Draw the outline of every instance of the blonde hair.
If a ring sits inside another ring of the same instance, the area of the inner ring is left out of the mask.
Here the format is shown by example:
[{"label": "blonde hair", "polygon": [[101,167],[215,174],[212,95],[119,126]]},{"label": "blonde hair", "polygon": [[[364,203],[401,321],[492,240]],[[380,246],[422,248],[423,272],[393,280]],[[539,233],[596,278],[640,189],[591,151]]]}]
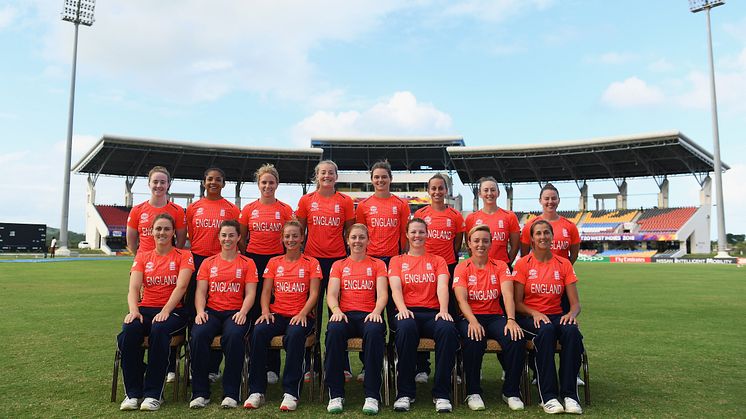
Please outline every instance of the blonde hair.
[{"label": "blonde hair", "polygon": [[335,173],[339,174],[338,173],[338,167],[336,163],[334,161],[330,160],[325,160],[321,161],[315,166],[314,171],[314,175],[312,180],[315,184],[318,189],[319,184],[318,179],[317,180],[319,170],[322,165],[330,165],[334,167]]},{"label": "blonde hair", "polygon": [[472,253],[470,248],[468,244],[470,241],[472,235],[480,231],[487,232],[490,237],[490,241],[491,239],[491,232],[489,226],[485,224],[481,224],[475,226],[471,228],[467,234],[467,250],[470,256],[472,256]]},{"label": "blonde hair", "polygon": [[265,174],[270,174],[275,177],[277,183],[279,184],[280,180],[279,173],[273,164],[267,163],[257,169],[255,173],[255,181],[258,183],[261,177]]},{"label": "blonde hair", "polygon": [[352,230],[355,229],[363,230],[368,238],[369,236],[370,238],[368,228],[365,224],[359,223],[355,223],[347,230],[346,239],[349,239],[349,235],[350,235]]},{"label": "blonde hair", "polygon": [[305,236],[302,225],[300,222],[294,219],[293,219],[286,221],[282,228],[282,234],[284,234],[284,231],[289,227],[297,227],[300,231],[302,237],[304,237]]}]

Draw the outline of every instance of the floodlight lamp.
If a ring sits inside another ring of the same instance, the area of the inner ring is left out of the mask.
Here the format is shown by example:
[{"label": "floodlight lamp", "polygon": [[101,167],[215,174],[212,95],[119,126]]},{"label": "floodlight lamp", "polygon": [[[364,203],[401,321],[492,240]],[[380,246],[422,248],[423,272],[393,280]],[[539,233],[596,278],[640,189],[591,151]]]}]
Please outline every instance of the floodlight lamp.
[{"label": "floodlight lamp", "polygon": [[95,0],[65,0],[62,15],[62,20],[87,26],[91,26],[95,20],[94,18]]},{"label": "floodlight lamp", "polygon": [[708,9],[723,5],[725,2],[725,0],[689,0],[690,8],[690,12],[696,13]]}]

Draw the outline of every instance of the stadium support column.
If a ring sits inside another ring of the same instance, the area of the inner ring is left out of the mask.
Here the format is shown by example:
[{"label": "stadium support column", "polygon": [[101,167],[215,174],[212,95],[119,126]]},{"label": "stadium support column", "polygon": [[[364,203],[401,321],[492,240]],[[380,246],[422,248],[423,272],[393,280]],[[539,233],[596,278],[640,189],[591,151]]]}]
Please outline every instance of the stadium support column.
[{"label": "stadium support column", "polygon": [[616,199],[616,210],[622,210],[627,209],[627,183],[625,179],[622,183],[617,185],[619,192]]},{"label": "stadium support column", "polygon": [[473,184],[472,186],[473,200],[473,212],[475,212],[479,210],[479,188],[478,184]]},{"label": "stadium support column", "polygon": [[658,208],[668,208],[669,204],[669,182],[666,177],[659,185],[658,204]]},{"label": "stadium support column", "polygon": [[236,182],[235,191],[235,204],[240,210],[241,208],[241,195],[240,197],[242,184],[241,180]]},{"label": "stadium support column", "polygon": [[583,180],[582,186],[578,184],[580,193],[579,204],[579,210],[584,212],[588,210],[588,187],[587,183]]},{"label": "stadium support column", "polygon": [[129,177],[125,179],[125,206],[128,207],[132,207],[134,202],[133,199],[132,186],[133,186],[136,179],[135,177],[129,178]]},{"label": "stadium support column", "polygon": [[89,174],[87,178],[87,204],[94,205],[95,205],[95,194],[96,196],[95,183],[96,183],[93,177]]},{"label": "stadium support column", "polygon": [[506,200],[507,200],[506,204],[506,208],[511,211],[513,210],[513,189],[512,185],[505,185],[506,195]]}]

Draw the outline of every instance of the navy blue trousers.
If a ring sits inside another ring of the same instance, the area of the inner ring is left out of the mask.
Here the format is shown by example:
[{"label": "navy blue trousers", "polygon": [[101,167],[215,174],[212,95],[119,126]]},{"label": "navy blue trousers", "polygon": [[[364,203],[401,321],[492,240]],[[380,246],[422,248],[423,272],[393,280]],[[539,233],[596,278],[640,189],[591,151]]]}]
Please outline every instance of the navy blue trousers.
[{"label": "navy blue trousers", "polygon": [[398,391],[397,398],[404,397],[414,398],[416,393],[416,387],[414,379],[416,371],[417,349],[420,338],[431,338],[435,340],[435,375],[432,396],[438,398],[450,399],[450,384],[451,372],[455,363],[455,356],[459,346],[456,328],[453,322],[440,319],[436,321],[435,317],[438,311],[430,309],[409,308],[414,314],[414,318],[398,320],[393,316],[393,323],[395,327],[395,342],[398,358]]},{"label": "navy blue trousers", "polygon": [[[275,255],[266,255],[251,253],[247,253],[247,256],[253,260],[257,268],[258,277],[257,292],[252,308],[251,308],[247,317],[252,325],[261,314],[261,292],[262,294],[264,280],[263,273],[270,259],[281,254]],[[279,374],[281,362],[280,350],[272,350],[268,352],[267,359],[267,371],[272,371]]]},{"label": "navy blue trousers", "polygon": [[[552,323],[542,323],[539,329],[534,327],[532,317],[523,317],[518,319],[519,324],[526,333],[526,338],[532,340],[536,351],[534,362],[537,373],[537,381],[542,403],[552,399],[569,397],[579,402],[576,379],[581,365],[581,356],[584,351],[583,338],[577,325],[561,325],[559,321],[562,315],[546,315]],[[560,354],[559,383],[559,392],[555,361],[555,348],[558,340],[562,347]]]},{"label": "navy blue trousers", "polygon": [[225,357],[224,375],[222,380],[224,397],[230,397],[238,401],[239,397],[242,373],[246,348],[245,343],[245,338],[248,334],[251,325],[248,321],[242,325],[237,325],[231,317],[239,310],[219,311],[207,309],[208,319],[205,323],[193,326],[191,331],[190,348],[192,360],[191,364],[192,380],[192,399],[199,397],[210,398],[210,384],[208,378],[212,357],[210,346],[215,336],[221,335],[221,347]]},{"label": "navy blue trousers", "polygon": [[286,351],[285,364],[282,380],[284,392],[299,398],[301,392],[305,367],[305,338],[313,332],[314,318],[308,318],[307,326],[289,324],[291,318],[276,314],[274,316],[275,322],[270,324],[262,323],[255,326],[251,338],[251,349],[249,379],[249,393],[265,393],[267,384],[266,369],[268,346],[273,337],[284,334],[283,345]]},{"label": "navy blue trousers", "polygon": [[[140,307],[139,310],[143,317],[143,322],[137,319],[128,324],[123,324],[121,333],[117,337],[117,342],[121,355],[121,363],[125,392],[129,398],[151,397],[160,400],[162,396],[166,374],[169,368],[170,341],[172,336],[184,333],[187,322],[184,308],[174,310],[165,321],[153,323],[152,319],[160,312],[162,308]],[[148,362],[144,363],[144,350],[142,346],[145,336],[149,337]]]},{"label": "navy blue trousers", "polygon": [[362,337],[363,341],[364,364],[366,368],[366,374],[363,382],[365,397],[375,398],[380,401],[380,389],[382,381],[381,373],[385,346],[385,334],[386,328],[385,323],[365,322],[365,318],[369,313],[358,311],[350,311],[345,313],[349,322],[337,321],[328,323],[326,335],[325,382],[329,389],[330,398],[344,397],[344,373],[346,357],[347,339],[357,337]]},{"label": "navy blue trousers", "polygon": [[466,386],[466,394],[483,394],[480,382],[480,372],[488,338],[497,340],[502,349],[502,356],[506,366],[505,373],[505,379],[502,390],[503,395],[510,397],[520,397],[520,380],[523,366],[525,350],[525,340],[522,338],[516,341],[505,335],[504,330],[506,323],[505,317],[498,315],[476,314],[475,316],[485,330],[485,337],[480,341],[476,341],[468,337],[468,323],[467,319],[461,319],[457,325],[462,338],[463,350],[463,362]]}]

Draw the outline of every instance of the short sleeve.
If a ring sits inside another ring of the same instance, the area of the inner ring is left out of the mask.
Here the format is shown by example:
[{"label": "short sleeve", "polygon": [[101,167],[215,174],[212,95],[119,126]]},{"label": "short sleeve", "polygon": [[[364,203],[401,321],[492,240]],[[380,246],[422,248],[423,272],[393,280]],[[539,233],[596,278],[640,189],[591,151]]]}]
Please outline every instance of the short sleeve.
[{"label": "short sleeve", "polygon": [[139,219],[140,215],[140,206],[134,206],[130,211],[127,220],[127,227],[130,227],[136,229],[138,228]]},{"label": "short sleeve", "polygon": [[390,260],[388,272],[388,276],[390,277],[394,276],[399,277],[401,276],[401,259],[403,259],[399,256],[396,256]]},{"label": "short sleeve", "polygon": [[567,285],[574,283],[576,283],[578,280],[573,267],[571,263],[567,262],[568,263],[563,263],[564,277],[564,284]]},{"label": "short sleeve", "polygon": [[323,278],[323,274],[321,270],[320,264],[316,258],[309,258],[311,259],[310,270],[314,273],[311,275],[311,279],[321,279]]},{"label": "short sleeve", "polygon": [[353,199],[348,196],[343,194],[341,195],[345,198],[343,203],[345,216],[345,221],[353,219],[355,219],[355,215]]},{"label": "short sleeve", "polygon": [[209,273],[212,263],[212,258],[208,258],[201,264],[197,274],[197,280],[208,280],[209,278]]},{"label": "short sleeve", "polygon": [[258,283],[258,274],[256,266],[253,260],[246,257],[244,266],[246,274],[245,275],[245,283]]},{"label": "short sleeve", "polygon": [[272,258],[268,262],[262,275],[264,279],[270,279],[270,280],[274,279],[274,272],[276,272],[277,259],[276,258]]},{"label": "short sleeve", "polygon": [[578,244],[581,242],[580,236],[578,231],[577,226],[570,221],[568,220],[569,227],[570,233],[570,243],[571,245]]},{"label": "short sleeve", "polygon": [[306,219],[308,215],[308,195],[303,195],[300,199],[298,203],[298,206],[296,210],[296,216],[300,219]]},{"label": "short sleeve", "polygon": [[387,271],[385,263],[381,260],[377,259],[375,259],[375,263],[376,277],[387,277]]},{"label": "short sleeve", "polygon": [[179,269],[181,270],[188,269],[192,271],[192,273],[195,269],[194,261],[192,253],[189,251],[184,251],[186,250],[182,251],[181,260]]},{"label": "short sleeve", "polygon": [[522,244],[527,244],[527,245],[531,243],[530,238],[530,228],[532,223],[531,221],[527,221],[523,228],[523,229],[521,233],[521,238],[520,240]]},{"label": "short sleeve", "polygon": [[246,204],[248,205],[244,206],[239,215],[238,220],[241,225],[248,226],[249,222],[250,210],[250,208],[249,208],[251,204]]},{"label": "short sleeve", "polygon": [[468,285],[468,281],[461,280],[466,276],[466,262],[460,263],[455,267],[453,282],[452,287],[454,288],[458,287],[462,287],[466,288]]},{"label": "short sleeve", "polygon": [[334,262],[331,268],[330,273],[330,278],[332,277],[337,278],[341,278],[342,262],[344,259],[343,260],[339,260]]},{"label": "short sleeve", "polygon": [[284,204],[283,207],[282,215],[283,219],[283,224],[288,221],[292,219],[293,219],[293,212],[292,208],[288,205]]},{"label": "short sleeve", "polygon": [[142,256],[145,253],[137,253],[137,254],[134,259],[130,272],[144,272],[144,262]]},{"label": "short sleeve", "polygon": [[355,215],[356,223],[366,224],[365,212],[364,208],[366,207],[365,203],[361,202],[362,203],[359,203],[355,211]]},{"label": "short sleeve", "polygon": [[462,233],[466,232],[466,224],[464,219],[460,212],[456,210],[454,210],[454,214],[455,214],[454,220],[456,227],[456,232],[458,233]]},{"label": "short sleeve", "polygon": [[509,220],[509,232],[512,233],[521,232],[519,222],[515,213],[511,211],[510,211],[508,216]]},{"label": "short sleeve", "polygon": [[436,259],[436,274],[439,275],[445,274],[450,276],[450,272],[449,272],[447,263],[446,263],[444,258],[436,255],[435,257]]},{"label": "short sleeve", "polygon": [[468,215],[464,221],[464,232],[468,232],[473,226],[474,223],[475,213],[473,212]]},{"label": "short sleeve", "polygon": [[525,285],[526,283],[526,273],[527,265],[524,261],[524,259],[520,259],[516,264],[513,271],[512,275],[512,279],[515,281]]},{"label": "short sleeve", "polygon": [[507,281],[513,281],[512,273],[505,262],[501,260],[495,260],[497,272],[500,283]]}]

